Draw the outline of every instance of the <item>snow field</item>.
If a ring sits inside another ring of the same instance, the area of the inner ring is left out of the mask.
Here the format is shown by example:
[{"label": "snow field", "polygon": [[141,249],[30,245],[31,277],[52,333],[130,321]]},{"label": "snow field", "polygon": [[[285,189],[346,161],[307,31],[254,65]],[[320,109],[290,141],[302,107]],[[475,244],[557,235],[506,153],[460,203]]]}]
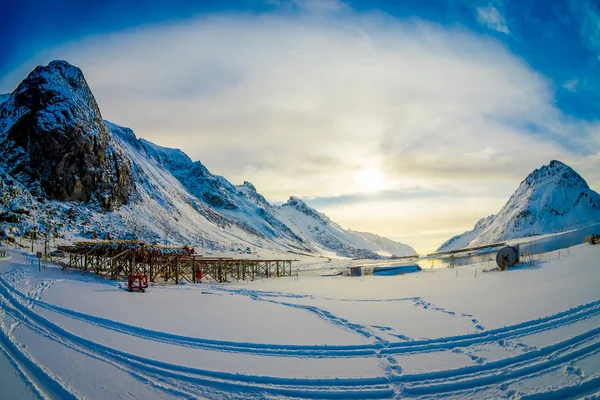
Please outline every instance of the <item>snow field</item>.
[{"label": "snow field", "polygon": [[310,398],[485,397],[562,398],[566,392],[578,395],[594,394],[600,386],[600,297],[597,290],[599,246],[581,245],[568,250],[539,255],[534,263],[504,272],[484,272],[484,264],[389,277],[370,276],[355,278],[313,276],[273,279],[225,285],[189,285],[152,287],[145,294],[127,293],[116,283],[72,271],[66,274],[55,268],[40,271],[27,265],[25,254],[13,253],[11,259],[0,261],[1,342],[0,366],[11,374],[12,392],[45,398],[106,398],[117,392],[122,398]]}]

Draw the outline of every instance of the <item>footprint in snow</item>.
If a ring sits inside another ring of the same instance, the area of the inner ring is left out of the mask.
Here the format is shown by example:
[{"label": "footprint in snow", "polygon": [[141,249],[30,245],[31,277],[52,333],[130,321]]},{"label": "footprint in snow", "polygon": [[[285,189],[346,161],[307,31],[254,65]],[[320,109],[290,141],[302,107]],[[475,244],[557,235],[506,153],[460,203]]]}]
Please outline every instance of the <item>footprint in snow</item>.
[{"label": "footprint in snow", "polygon": [[476,325],[475,326],[476,329],[482,331],[486,329],[481,325],[477,319],[471,319],[471,322]]},{"label": "footprint in snow", "polygon": [[393,329],[390,327],[386,326],[382,326],[372,325],[372,327],[383,331],[390,331]]},{"label": "footprint in snow", "polygon": [[535,346],[529,345],[522,343],[518,343],[516,346],[520,347],[523,352],[525,352],[537,349],[537,347]]},{"label": "footprint in snow", "polygon": [[476,364],[483,364],[485,360],[483,357],[481,357],[471,354],[467,354],[467,356],[473,360]]},{"label": "footprint in snow", "polygon": [[584,371],[579,367],[573,365],[569,365],[564,368],[564,369],[566,373],[574,375],[581,377],[584,377]]}]

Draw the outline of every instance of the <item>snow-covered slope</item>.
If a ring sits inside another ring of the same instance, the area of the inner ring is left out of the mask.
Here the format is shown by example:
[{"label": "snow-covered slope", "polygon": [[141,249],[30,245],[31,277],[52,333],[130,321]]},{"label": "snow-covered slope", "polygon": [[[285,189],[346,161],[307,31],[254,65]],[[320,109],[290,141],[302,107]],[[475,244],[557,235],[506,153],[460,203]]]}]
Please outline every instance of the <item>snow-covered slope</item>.
[{"label": "snow-covered slope", "polygon": [[384,255],[402,256],[411,255],[417,255],[417,252],[411,247],[405,244],[393,241],[391,239],[367,232],[354,232],[356,233],[375,245],[379,249],[378,253]]},{"label": "snow-covered slope", "polygon": [[[140,170],[160,172],[161,176],[170,175],[178,182],[166,182],[158,186],[165,187],[177,187],[191,195],[199,210],[210,219],[218,218],[218,222],[225,225],[230,229],[234,227],[248,234],[285,247],[294,251],[322,253],[350,257],[372,257],[416,254],[416,251],[409,246],[371,234],[370,238],[350,230],[346,230],[296,197],[291,197],[289,201],[281,206],[272,205],[248,182],[238,186],[233,185],[221,176],[212,175],[199,161],[194,162],[180,150],[161,147],[143,139],[137,140],[132,131],[107,122],[109,129],[127,147],[126,153],[132,156],[132,162],[135,166],[145,164]],[[158,193],[157,189],[153,187],[152,192]]]},{"label": "snow-covered slope", "polygon": [[441,245],[436,251],[447,251],[460,249],[468,247],[469,243],[478,237],[490,224],[493,221],[494,215],[490,215],[490,216],[482,218],[476,223],[473,229],[462,234],[453,237],[448,240]]},{"label": "snow-covered slope", "polygon": [[0,106],[0,140],[1,148],[0,183],[3,193],[0,209],[0,227],[5,237],[22,237],[35,226],[38,231],[53,230],[55,236],[69,240],[77,237],[132,238],[163,243],[184,243],[198,245],[207,252],[250,253],[256,254],[294,252],[325,254],[352,257],[371,257],[414,254],[414,250],[408,246],[372,235],[373,240],[339,226],[300,201],[302,210],[297,207],[271,205],[249,182],[236,186],[220,176],[214,175],[198,161],[193,161],[181,150],[162,147],[137,137],[130,129],[102,120],[98,106],[80,70],[63,61],[54,61],[47,66],[36,68]]},{"label": "snow-covered slope", "polygon": [[[135,147],[140,157],[149,158],[155,162],[158,168],[168,171],[185,189],[201,203],[234,224],[251,234],[288,245],[292,245],[306,251],[311,251],[302,244],[302,239],[274,217],[269,203],[257,192],[253,185],[247,182],[240,186],[233,185],[223,177],[211,174],[206,167],[198,161],[194,162],[184,153],[180,150],[167,148],[156,145],[143,139],[139,139],[138,143]],[[115,133],[119,131],[114,124],[109,124]]]},{"label": "snow-covered slope", "polygon": [[379,236],[371,234],[366,235],[350,230],[346,230],[331,220],[325,215],[316,211],[300,199],[292,196],[286,203],[274,210],[278,218],[282,221],[307,242],[315,244],[320,251],[329,251],[351,257],[366,257],[389,256],[393,255],[400,256],[413,255],[417,252],[409,246],[394,242],[389,239],[381,241]]},{"label": "snow-covered slope", "polygon": [[594,191],[590,189],[586,181],[570,167],[559,161],[553,160],[549,164],[535,170],[525,179],[503,207],[495,216],[491,216],[478,222],[473,230],[464,233],[449,240],[440,247],[437,251],[444,251],[474,246],[489,244],[500,241],[525,237],[559,232],[580,227],[593,223],[600,222],[600,195]]}]

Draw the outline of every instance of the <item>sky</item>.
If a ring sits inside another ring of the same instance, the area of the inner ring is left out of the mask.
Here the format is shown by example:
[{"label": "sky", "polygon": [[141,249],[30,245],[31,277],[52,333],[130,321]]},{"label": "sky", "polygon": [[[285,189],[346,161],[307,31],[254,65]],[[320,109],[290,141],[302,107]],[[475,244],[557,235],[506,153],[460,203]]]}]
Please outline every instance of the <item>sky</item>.
[{"label": "sky", "polygon": [[148,1],[141,5],[136,1],[4,0],[0,17],[0,93],[11,92],[33,67],[61,58],[81,68],[106,120],[132,128],[137,135],[164,146],[179,148],[234,184],[251,181],[270,202],[283,202],[294,194],[347,228],[376,233],[409,244],[422,253],[432,251],[447,239],[473,227],[477,220],[498,211],[529,172],[557,158],[571,166],[596,190],[600,190],[600,2],[589,0],[460,0],[356,1],[326,0]]}]

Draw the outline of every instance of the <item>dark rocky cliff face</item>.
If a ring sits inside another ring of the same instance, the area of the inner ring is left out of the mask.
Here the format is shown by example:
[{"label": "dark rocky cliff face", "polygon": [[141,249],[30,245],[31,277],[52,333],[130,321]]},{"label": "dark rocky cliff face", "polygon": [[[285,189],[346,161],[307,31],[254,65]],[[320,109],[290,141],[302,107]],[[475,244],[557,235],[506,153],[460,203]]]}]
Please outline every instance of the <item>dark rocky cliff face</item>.
[{"label": "dark rocky cliff face", "polygon": [[36,195],[62,201],[96,202],[105,210],[111,210],[127,202],[133,189],[131,170],[129,163],[114,146],[114,140],[103,122],[100,111],[80,69],[62,61],[54,61],[46,66],[37,66],[0,107],[0,162],[7,172],[31,190]]}]

